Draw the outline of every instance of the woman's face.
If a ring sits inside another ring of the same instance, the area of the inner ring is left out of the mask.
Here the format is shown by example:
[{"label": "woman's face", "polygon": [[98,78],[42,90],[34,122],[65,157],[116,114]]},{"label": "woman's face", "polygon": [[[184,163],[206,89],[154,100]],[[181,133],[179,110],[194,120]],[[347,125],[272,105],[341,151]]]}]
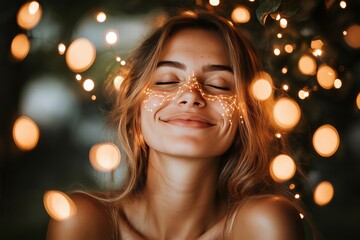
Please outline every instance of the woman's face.
[{"label": "woman's face", "polygon": [[236,101],[235,92],[234,76],[224,42],[215,32],[198,29],[185,29],[176,33],[167,41],[162,52],[156,69],[151,79],[150,85],[145,91],[145,95],[141,108],[141,128],[144,139],[151,151],[156,151],[159,153],[179,157],[202,158],[212,158],[220,156],[228,150],[234,139],[238,126],[238,105]]}]

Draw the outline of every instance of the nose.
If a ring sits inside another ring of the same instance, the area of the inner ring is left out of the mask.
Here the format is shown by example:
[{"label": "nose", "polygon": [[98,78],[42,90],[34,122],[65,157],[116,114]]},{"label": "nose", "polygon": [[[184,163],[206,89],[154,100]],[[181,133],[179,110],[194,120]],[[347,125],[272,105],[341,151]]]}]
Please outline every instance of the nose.
[{"label": "nose", "polygon": [[200,90],[196,88],[197,89],[193,88],[194,89],[182,89],[179,94],[178,98],[176,100],[177,104],[184,106],[193,107],[197,107],[202,108],[206,106],[206,102],[202,95],[201,94]]}]

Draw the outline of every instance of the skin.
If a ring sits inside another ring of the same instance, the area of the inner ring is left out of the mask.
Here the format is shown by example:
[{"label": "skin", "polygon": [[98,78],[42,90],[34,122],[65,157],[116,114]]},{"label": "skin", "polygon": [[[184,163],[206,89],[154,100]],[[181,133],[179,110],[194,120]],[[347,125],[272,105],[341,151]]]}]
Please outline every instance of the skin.
[{"label": "skin", "polygon": [[[238,127],[238,115],[237,111],[227,117],[219,101],[211,101],[202,95],[198,89],[192,89],[176,95],[174,99],[161,103],[161,98],[153,96],[141,107],[141,126],[143,137],[149,148],[147,179],[144,191],[139,195],[122,200],[118,226],[122,239],[220,239],[227,214],[225,207],[216,200],[216,188],[221,158],[233,141]],[[161,55],[159,65],[151,79],[150,89],[160,92],[170,92],[182,85],[191,76],[195,76],[202,89],[214,95],[233,95],[234,79],[224,42],[216,33],[198,29],[186,29],[176,33],[168,41]],[[302,226],[298,214],[285,199],[274,197],[265,197],[251,200],[238,208],[231,234],[231,239],[279,240],[286,239],[302,239]],[[109,218],[102,206],[85,196],[80,197],[76,195],[72,197],[77,205],[85,205],[87,210],[83,206],[73,218],[60,223],[51,219],[47,239],[111,239],[108,232],[113,230],[105,224]],[[225,67],[208,68],[213,65]],[[145,105],[153,104],[150,110]],[[90,232],[82,231],[85,227]]]}]

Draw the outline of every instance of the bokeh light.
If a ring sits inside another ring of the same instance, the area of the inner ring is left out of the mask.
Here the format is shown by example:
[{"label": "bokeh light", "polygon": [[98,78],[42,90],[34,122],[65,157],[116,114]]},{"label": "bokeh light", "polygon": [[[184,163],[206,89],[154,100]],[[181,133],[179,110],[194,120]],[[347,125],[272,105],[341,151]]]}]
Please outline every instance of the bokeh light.
[{"label": "bokeh light", "polygon": [[70,44],[66,53],[66,62],[68,66],[72,71],[77,72],[82,72],[88,69],[93,63],[95,59],[96,55],[96,51],[94,45],[88,40],[84,38],[78,38]]},{"label": "bokeh light", "polygon": [[33,28],[38,24],[40,20],[42,15],[42,11],[41,7],[37,1],[31,1],[33,2],[28,2],[23,5],[22,6],[19,10],[17,16],[17,22],[20,27],[24,29],[29,30]]},{"label": "bokeh light", "polygon": [[292,178],[294,175],[296,171],[296,165],[293,159],[289,156],[285,154],[280,154],[271,161],[270,168],[270,174],[274,181],[279,182],[283,182],[288,180]]},{"label": "bokeh light", "polygon": [[329,157],[333,155],[337,150],[339,146],[340,142],[340,140],[339,135],[337,131],[332,125],[326,124],[318,128],[315,132],[312,139],[314,148],[319,155],[325,157]]},{"label": "bokeh light", "polygon": [[220,4],[220,0],[209,0],[210,5],[214,6],[218,6]]},{"label": "bokeh light", "polygon": [[342,81],[339,79],[335,79],[334,83],[334,87],[337,89],[341,88],[342,85]]},{"label": "bokeh light", "polygon": [[107,142],[108,143],[101,143],[93,145],[90,150],[89,157],[91,163],[94,168],[99,171],[113,171],[119,166],[121,158],[121,154],[118,148],[115,144]]},{"label": "bokeh light", "polygon": [[345,1],[340,1],[340,3],[339,4],[342,9],[345,9],[347,5]]},{"label": "bokeh light", "polygon": [[286,28],[288,24],[287,20],[285,18],[281,18],[280,21],[280,27],[282,28]]},{"label": "bokeh light", "polygon": [[83,83],[83,87],[85,91],[89,91],[88,92],[93,90],[95,86],[94,81],[91,79],[86,79]]},{"label": "bokeh light", "polygon": [[63,43],[59,43],[58,46],[58,52],[61,56],[62,55],[64,54],[66,50],[66,47]]},{"label": "bokeh light", "polygon": [[348,46],[349,46],[356,49],[360,48],[360,25],[355,24],[348,27],[348,29],[346,31],[346,35],[344,35],[344,39]]},{"label": "bokeh light", "polygon": [[96,20],[101,23],[105,21],[107,17],[105,13],[103,12],[98,12],[96,16]]},{"label": "bokeh light", "polygon": [[313,57],[310,56],[305,54],[300,58],[298,63],[298,67],[301,73],[305,74],[306,75],[315,75],[316,71],[316,62]]},{"label": "bokeh light", "polygon": [[237,6],[232,12],[231,17],[234,22],[239,23],[247,23],[250,19],[251,16],[249,11],[246,7],[242,6]]},{"label": "bokeh light", "polygon": [[278,56],[282,53],[281,52],[279,48],[274,48],[273,53],[274,51],[274,55]]},{"label": "bokeh light", "polygon": [[121,85],[124,79],[124,77],[123,77],[119,75],[115,77],[113,83],[116,90],[119,91]]},{"label": "bokeh light", "polygon": [[273,112],[273,116],[276,124],[277,124],[277,126],[285,130],[288,130],[292,128],[299,122],[301,114],[300,108],[296,102],[289,98],[286,97],[278,99],[274,106]]},{"label": "bokeh light", "polygon": [[334,86],[334,82],[337,76],[335,71],[332,68],[325,64],[324,64],[320,66],[317,72],[317,80],[320,86],[325,89],[330,89]]},{"label": "bokeh light", "polygon": [[332,199],[334,195],[334,190],[333,186],[330,182],[326,181],[323,181],[317,185],[314,191],[314,195],[313,195],[315,203],[321,206],[328,204]]},{"label": "bokeh light", "polygon": [[315,50],[316,49],[322,49],[322,48],[324,44],[322,40],[318,39],[316,40],[312,40],[311,43],[311,48]]},{"label": "bokeh light", "polygon": [[30,42],[27,36],[26,35],[21,33],[21,34],[16,35],[12,41],[11,46],[11,53],[14,58],[19,61],[21,61],[26,58],[30,50]]},{"label": "bokeh light", "polygon": [[260,76],[252,82],[251,87],[251,91],[255,98],[259,100],[265,100],[269,98],[272,95],[273,91],[272,81],[271,77],[268,73],[264,72],[262,72],[258,75]]},{"label": "bokeh light", "polygon": [[27,117],[23,116],[21,116],[15,121],[12,132],[14,141],[16,145],[20,150],[27,151],[34,149],[38,143],[40,132],[39,134],[39,129],[33,120]]},{"label": "bokeh light", "polygon": [[111,45],[115,44],[117,42],[118,38],[118,37],[117,33],[113,31],[110,31],[106,33],[106,37],[105,38],[107,43]]},{"label": "bokeh light", "polygon": [[292,53],[294,49],[294,47],[290,44],[286,44],[284,48],[287,53]]},{"label": "bokeh light", "polygon": [[356,100],[356,104],[359,110],[360,110],[360,93],[358,93]]},{"label": "bokeh light", "polygon": [[52,190],[53,191],[47,191],[44,195],[43,200],[44,206],[47,212],[52,218],[56,220],[61,221],[65,220],[76,214],[77,209],[75,204],[70,197],[69,197],[64,193],[60,191],[56,191]]}]

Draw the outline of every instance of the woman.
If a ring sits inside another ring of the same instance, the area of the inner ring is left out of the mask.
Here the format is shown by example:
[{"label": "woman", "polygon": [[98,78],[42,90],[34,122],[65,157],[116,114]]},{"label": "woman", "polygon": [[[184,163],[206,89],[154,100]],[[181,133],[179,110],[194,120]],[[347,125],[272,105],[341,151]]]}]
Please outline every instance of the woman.
[{"label": "woman", "polygon": [[216,239],[264,239],[269,240],[304,239],[304,231],[297,207],[277,190],[278,186],[271,178],[269,172],[269,161],[281,151],[281,144],[274,139],[275,129],[271,127],[270,113],[271,101],[258,101],[251,94],[249,89],[251,82],[260,72],[259,63],[248,41],[227,21],[209,13],[202,12],[194,15],[183,15],[172,18],[143,42],[130,59],[126,77],[123,82],[113,110],[113,117],[119,132],[121,143],[127,157],[129,178],[125,188],[114,198],[94,197],[79,193],[71,195],[77,207],[77,214],[69,219],[61,222],[50,220],[47,239]]}]

